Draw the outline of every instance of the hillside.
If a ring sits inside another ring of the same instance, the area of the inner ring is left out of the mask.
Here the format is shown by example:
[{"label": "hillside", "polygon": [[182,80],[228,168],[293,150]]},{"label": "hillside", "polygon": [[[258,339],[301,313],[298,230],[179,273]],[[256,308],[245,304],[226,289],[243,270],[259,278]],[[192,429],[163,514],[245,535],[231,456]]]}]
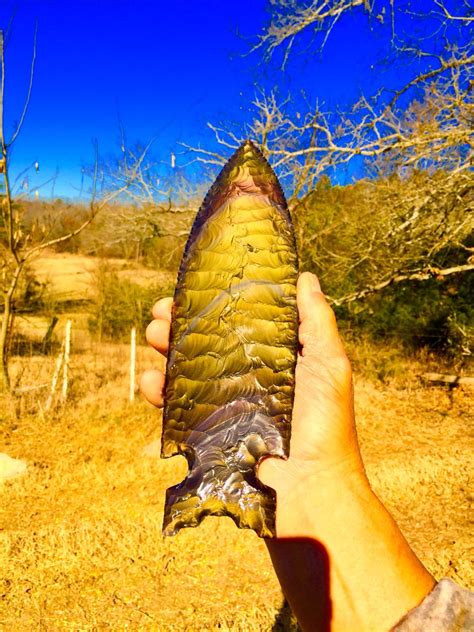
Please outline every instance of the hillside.
[{"label": "hillside", "polygon": [[[104,259],[76,254],[50,252],[33,262],[31,268],[36,280],[42,285],[41,294],[41,307],[32,312],[28,311],[19,314],[15,321],[15,331],[26,341],[38,342],[43,339],[53,316],[59,318],[55,330],[55,338],[61,341],[66,320],[71,319],[73,324],[73,340],[82,348],[91,342],[88,324],[91,312],[91,304],[100,302],[103,298],[100,293],[104,291],[102,285],[105,275],[113,274],[118,282],[126,281],[144,288],[162,288],[167,292],[174,282],[174,273],[162,270],[155,270],[124,259]],[[148,319],[152,302],[146,308],[144,318]]]},{"label": "hillside", "polygon": [[[95,297],[95,276],[103,260],[97,257],[66,253],[56,253],[50,252],[33,262],[32,267],[34,273],[39,282],[46,284],[46,297],[56,301],[87,300]],[[162,282],[168,284],[174,279],[172,274],[162,270],[155,271],[125,259],[108,258],[106,262],[108,267],[117,272],[120,279],[126,279],[144,285],[149,285]]]}]

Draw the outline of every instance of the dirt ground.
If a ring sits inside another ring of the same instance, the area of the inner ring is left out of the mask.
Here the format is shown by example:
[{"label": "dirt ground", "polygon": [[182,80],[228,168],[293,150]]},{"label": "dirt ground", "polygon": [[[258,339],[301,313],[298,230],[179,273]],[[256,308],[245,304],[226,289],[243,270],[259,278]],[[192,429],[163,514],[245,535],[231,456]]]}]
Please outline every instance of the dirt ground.
[{"label": "dirt ground", "polygon": [[[103,345],[72,356],[73,379],[70,402],[64,408],[48,414],[35,412],[45,395],[27,394],[19,404],[0,400],[0,450],[27,462],[29,470],[22,476],[4,483],[0,491],[0,629],[5,631],[52,630],[133,630],[194,631],[201,630],[263,631],[294,628],[275,624],[283,599],[262,541],[251,532],[238,530],[229,519],[207,518],[198,529],[189,529],[172,538],[162,538],[161,525],[165,489],[184,477],[184,459],[158,460],[155,447],[160,435],[160,414],[140,400],[128,405],[126,346]],[[448,576],[463,585],[474,588],[474,574],[470,560],[469,504],[472,500],[472,441],[474,390],[425,387],[415,378],[420,366],[406,366],[403,376],[385,383],[356,374],[356,401],[359,433],[369,477],[377,493],[389,507],[414,549],[436,577]],[[38,380],[52,372],[54,359],[28,358]],[[139,348],[139,370],[156,362],[151,351]]]}]

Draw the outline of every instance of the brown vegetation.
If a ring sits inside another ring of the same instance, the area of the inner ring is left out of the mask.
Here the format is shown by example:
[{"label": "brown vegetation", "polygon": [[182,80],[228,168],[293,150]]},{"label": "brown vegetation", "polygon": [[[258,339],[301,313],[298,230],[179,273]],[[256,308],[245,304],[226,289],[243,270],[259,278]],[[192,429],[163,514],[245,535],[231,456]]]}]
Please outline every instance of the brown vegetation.
[{"label": "brown vegetation", "polygon": [[[14,403],[4,397],[0,403],[1,443],[10,456],[27,460],[28,470],[22,477],[5,482],[0,492],[3,501],[0,522],[0,565],[3,570],[0,594],[0,627],[5,630],[59,629],[270,630],[281,606],[282,595],[262,542],[252,532],[240,531],[227,519],[207,519],[199,529],[184,530],[176,538],[162,538],[161,523],[165,488],[181,480],[186,467],[180,457],[159,461],[157,445],[160,435],[160,414],[144,403],[127,404],[127,345],[94,345],[90,341],[82,353],[72,354],[72,396],[66,407],[48,415],[37,414],[39,393],[25,393],[16,419]],[[473,390],[424,387],[416,376],[430,365],[429,357],[407,363],[394,351],[350,346],[356,369],[356,400],[360,438],[370,480],[395,517],[418,555],[438,578],[446,575],[467,586],[474,586],[474,577],[469,561],[469,481],[474,473],[468,459],[473,398]],[[39,381],[52,373],[54,360],[37,357],[14,360],[14,375],[25,362]],[[153,351],[139,347],[139,370],[152,366],[157,359]],[[370,367],[385,368],[384,383],[372,376]]]}]

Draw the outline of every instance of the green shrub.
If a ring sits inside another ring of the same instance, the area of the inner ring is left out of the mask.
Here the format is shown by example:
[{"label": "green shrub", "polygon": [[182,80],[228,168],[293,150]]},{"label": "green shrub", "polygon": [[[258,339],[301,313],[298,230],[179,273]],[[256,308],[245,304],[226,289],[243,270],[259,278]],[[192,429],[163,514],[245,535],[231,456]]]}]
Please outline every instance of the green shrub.
[{"label": "green shrub", "polygon": [[474,273],[450,278],[398,284],[355,304],[350,304],[335,309],[343,327],[359,334],[367,334],[375,341],[395,342],[408,349],[426,349],[453,357],[471,352],[474,336]]},{"label": "green shrub", "polygon": [[128,341],[132,326],[136,327],[138,340],[143,342],[146,327],[151,319],[151,306],[160,298],[172,294],[172,288],[168,285],[143,285],[121,278],[117,271],[104,261],[98,268],[96,275],[96,298],[91,307],[91,312],[88,324],[90,332],[94,334],[102,341]]}]

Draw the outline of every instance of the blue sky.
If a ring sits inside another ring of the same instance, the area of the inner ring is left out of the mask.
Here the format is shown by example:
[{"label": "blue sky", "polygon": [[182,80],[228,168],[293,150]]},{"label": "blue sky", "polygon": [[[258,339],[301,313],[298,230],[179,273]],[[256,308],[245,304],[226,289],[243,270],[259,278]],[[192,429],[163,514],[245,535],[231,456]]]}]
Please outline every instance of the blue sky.
[{"label": "blue sky", "polygon": [[31,103],[21,135],[14,147],[11,162],[13,175],[38,159],[41,172],[29,174],[31,190],[60,169],[54,191],[47,185],[41,195],[75,196],[80,185],[81,167],[93,163],[92,139],[97,139],[102,154],[118,153],[119,119],[123,122],[129,142],[139,140],[144,143],[157,136],[154,152],[165,161],[180,141],[205,145],[211,143],[205,122],[233,121],[244,124],[256,85],[269,86],[277,83],[282,94],[291,88],[297,93],[303,86],[311,99],[320,98],[328,108],[344,106],[374,83],[373,60],[385,46],[375,27],[371,31],[363,15],[348,16],[335,28],[324,53],[323,62],[308,55],[296,58],[284,74],[262,64],[259,54],[245,55],[268,18],[265,0],[246,0],[224,2],[220,0],[125,1],[93,0],[3,0],[0,9],[0,27],[6,29],[13,14],[14,18],[6,52],[7,73],[5,118],[7,135],[18,118],[26,92],[35,21],[38,25],[36,69]]}]

